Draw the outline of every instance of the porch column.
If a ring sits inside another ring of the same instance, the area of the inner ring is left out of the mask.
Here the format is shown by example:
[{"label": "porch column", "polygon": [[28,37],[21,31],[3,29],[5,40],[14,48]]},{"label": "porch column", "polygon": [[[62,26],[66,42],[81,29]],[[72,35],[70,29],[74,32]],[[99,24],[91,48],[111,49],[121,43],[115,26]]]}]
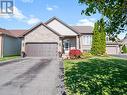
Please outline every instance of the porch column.
[{"label": "porch column", "polygon": [[78,36],[76,36],[76,48],[79,49],[80,49],[80,37]]},{"label": "porch column", "polygon": [[64,53],[63,48],[63,39],[64,38],[60,37],[59,42],[59,51],[63,54]]}]

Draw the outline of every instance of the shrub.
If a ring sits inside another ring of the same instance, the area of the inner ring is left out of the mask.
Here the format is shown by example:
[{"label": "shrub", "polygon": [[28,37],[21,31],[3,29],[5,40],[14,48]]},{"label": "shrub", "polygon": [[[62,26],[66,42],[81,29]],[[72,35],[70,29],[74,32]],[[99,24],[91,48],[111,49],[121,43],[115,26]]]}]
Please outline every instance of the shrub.
[{"label": "shrub", "polygon": [[123,53],[127,53],[127,48],[124,44],[122,48]]},{"label": "shrub", "polygon": [[81,53],[82,54],[80,50],[74,49],[69,51],[69,55],[71,59],[80,58]]},{"label": "shrub", "polygon": [[104,53],[104,54],[99,57],[108,57],[110,56],[106,53]]},{"label": "shrub", "polygon": [[93,55],[92,54],[87,52],[83,52],[81,55],[81,58],[91,58]]}]

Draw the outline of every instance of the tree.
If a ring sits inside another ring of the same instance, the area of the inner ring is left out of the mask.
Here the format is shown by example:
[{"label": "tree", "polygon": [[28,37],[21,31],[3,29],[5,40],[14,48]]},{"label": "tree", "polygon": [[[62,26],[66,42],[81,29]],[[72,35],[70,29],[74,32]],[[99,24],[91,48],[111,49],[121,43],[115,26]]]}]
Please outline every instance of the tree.
[{"label": "tree", "polygon": [[93,35],[92,44],[91,53],[94,55],[103,55],[105,53],[106,49],[106,34],[104,26],[105,28],[105,24],[103,18],[101,20],[96,22],[94,26]]},{"label": "tree", "polygon": [[92,41],[92,45],[91,52],[93,55],[97,55],[100,54],[100,37],[98,29],[99,31],[98,27],[99,29],[99,22],[96,22],[94,26],[93,34]]},{"label": "tree", "polygon": [[100,24],[100,31],[99,29],[100,37],[100,46],[101,44],[100,49],[101,55],[105,54],[106,48],[106,38],[105,25],[103,17],[100,21],[99,26]]},{"label": "tree", "polygon": [[84,14],[88,16],[92,15],[90,14],[96,14],[94,13],[98,12],[104,16],[107,21],[106,22],[106,31],[107,33],[110,37],[111,38],[114,40],[115,37],[117,37],[117,35],[124,31],[125,31],[125,27],[127,26],[127,0],[79,0],[79,3],[82,4],[86,4],[88,7],[86,9],[82,10],[82,14]]}]

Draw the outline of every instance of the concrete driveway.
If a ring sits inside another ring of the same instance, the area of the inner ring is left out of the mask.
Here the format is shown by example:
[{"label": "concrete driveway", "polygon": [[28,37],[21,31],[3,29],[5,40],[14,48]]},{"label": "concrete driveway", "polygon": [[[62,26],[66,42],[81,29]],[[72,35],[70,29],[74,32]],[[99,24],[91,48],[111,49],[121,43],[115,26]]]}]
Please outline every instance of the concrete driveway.
[{"label": "concrete driveway", "polygon": [[120,54],[118,55],[113,55],[111,56],[122,58],[126,58],[127,60],[127,54]]},{"label": "concrete driveway", "polygon": [[[61,95],[63,88],[64,90],[63,83],[63,79],[58,77],[63,76],[60,71],[60,61],[52,59],[36,58],[27,58],[24,60],[20,60],[19,62],[15,62],[5,65],[1,65],[0,68],[0,95]],[[60,89],[58,88],[61,87]],[[62,87],[62,91],[61,89]],[[62,61],[61,62],[62,64]]]}]

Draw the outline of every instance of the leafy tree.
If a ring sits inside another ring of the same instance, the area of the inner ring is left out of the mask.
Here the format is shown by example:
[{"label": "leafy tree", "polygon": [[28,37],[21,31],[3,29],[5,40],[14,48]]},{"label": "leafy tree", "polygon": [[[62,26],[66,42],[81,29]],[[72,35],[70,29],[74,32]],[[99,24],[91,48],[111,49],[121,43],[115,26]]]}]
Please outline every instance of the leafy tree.
[{"label": "leafy tree", "polygon": [[88,7],[86,9],[82,10],[82,14],[84,14],[88,16],[92,15],[90,14],[95,14],[97,12],[101,13],[105,18],[107,20],[106,23],[106,31],[107,33],[110,37],[111,38],[114,40],[116,40],[113,38],[117,37],[117,35],[124,31],[125,31],[125,27],[127,26],[127,0],[79,0],[79,3],[82,4],[86,4]]},{"label": "leafy tree", "polygon": [[123,45],[122,49],[123,53],[127,53],[127,49],[126,45]]}]

